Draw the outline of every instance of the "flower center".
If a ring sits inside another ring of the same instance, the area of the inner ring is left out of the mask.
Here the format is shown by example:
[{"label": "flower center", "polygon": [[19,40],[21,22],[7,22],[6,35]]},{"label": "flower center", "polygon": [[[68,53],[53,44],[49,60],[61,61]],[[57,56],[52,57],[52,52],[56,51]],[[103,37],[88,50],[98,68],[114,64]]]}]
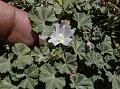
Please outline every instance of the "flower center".
[{"label": "flower center", "polygon": [[58,35],[57,39],[59,43],[64,43],[64,38],[63,34],[58,34]]}]

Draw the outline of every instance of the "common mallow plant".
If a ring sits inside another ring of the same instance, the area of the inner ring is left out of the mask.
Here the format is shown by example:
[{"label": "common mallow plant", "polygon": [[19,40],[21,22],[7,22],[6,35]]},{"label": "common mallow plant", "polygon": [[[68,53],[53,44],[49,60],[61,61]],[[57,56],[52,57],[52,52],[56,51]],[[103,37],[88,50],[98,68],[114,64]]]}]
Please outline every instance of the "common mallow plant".
[{"label": "common mallow plant", "polygon": [[55,30],[56,31],[51,34],[53,35],[51,35],[49,40],[48,41],[49,43],[53,43],[55,46],[61,43],[62,44],[66,46],[70,45],[68,44],[73,40],[70,38],[74,33],[75,32],[72,28],[71,30],[71,27],[67,27],[63,24],[56,23],[54,24]]}]

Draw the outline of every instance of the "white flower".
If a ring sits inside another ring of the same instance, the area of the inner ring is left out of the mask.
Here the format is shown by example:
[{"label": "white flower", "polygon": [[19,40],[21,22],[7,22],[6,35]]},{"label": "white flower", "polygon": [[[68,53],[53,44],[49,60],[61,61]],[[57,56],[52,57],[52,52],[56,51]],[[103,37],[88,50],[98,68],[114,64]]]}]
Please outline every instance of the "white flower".
[{"label": "white flower", "polygon": [[53,33],[50,37],[52,39],[48,40],[49,43],[53,43],[55,46],[61,43],[66,46],[70,45],[69,44],[72,40],[70,37],[74,34],[74,30],[73,30],[70,28],[65,27],[65,25],[57,23],[54,24],[55,28],[56,31],[54,32]]}]

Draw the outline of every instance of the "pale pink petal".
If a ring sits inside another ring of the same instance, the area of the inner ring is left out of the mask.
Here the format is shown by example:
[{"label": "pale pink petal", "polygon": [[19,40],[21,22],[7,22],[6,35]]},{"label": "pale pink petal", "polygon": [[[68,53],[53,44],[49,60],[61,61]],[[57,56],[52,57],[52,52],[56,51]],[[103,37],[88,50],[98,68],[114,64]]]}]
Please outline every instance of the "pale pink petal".
[{"label": "pale pink petal", "polygon": [[49,39],[48,42],[51,43],[53,43],[55,46],[60,43],[56,40],[58,39],[51,38],[53,39]]},{"label": "pale pink petal", "polygon": [[71,37],[74,33],[75,31],[70,29],[66,29],[64,32],[64,36],[67,37]]},{"label": "pale pink petal", "polygon": [[58,34],[57,32],[53,32],[51,36],[49,37],[52,38],[57,38]]},{"label": "pale pink petal", "polygon": [[68,44],[73,40],[71,38],[67,38],[65,39],[63,44],[66,46],[70,45]]},{"label": "pale pink petal", "polygon": [[65,28],[64,25],[62,25],[58,23],[54,23],[53,26],[54,26],[57,33],[60,34],[64,33]]}]

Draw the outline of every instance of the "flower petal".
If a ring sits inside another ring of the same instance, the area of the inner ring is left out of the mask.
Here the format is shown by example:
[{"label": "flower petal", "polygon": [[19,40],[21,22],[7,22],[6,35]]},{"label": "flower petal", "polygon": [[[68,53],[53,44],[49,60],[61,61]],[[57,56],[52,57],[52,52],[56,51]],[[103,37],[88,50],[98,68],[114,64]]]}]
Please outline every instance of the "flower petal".
[{"label": "flower petal", "polygon": [[64,43],[62,43],[66,46],[70,45],[68,44],[73,40],[70,38],[65,38]]},{"label": "flower petal", "polygon": [[64,36],[67,37],[71,37],[74,33],[75,31],[70,29],[66,29],[64,32]]},{"label": "flower petal", "polygon": [[53,26],[54,26],[57,33],[59,34],[63,34],[64,32],[64,27],[65,29],[64,25],[62,25],[58,23],[54,23]]},{"label": "flower petal", "polygon": [[49,37],[52,38],[57,38],[58,34],[57,32],[53,32],[51,36]]},{"label": "flower petal", "polygon": [[53,43],[55,46],[60,43],[56,40],[58,39],[53,38],[51,39],[49,39],[48,42],[51,43]]}]

